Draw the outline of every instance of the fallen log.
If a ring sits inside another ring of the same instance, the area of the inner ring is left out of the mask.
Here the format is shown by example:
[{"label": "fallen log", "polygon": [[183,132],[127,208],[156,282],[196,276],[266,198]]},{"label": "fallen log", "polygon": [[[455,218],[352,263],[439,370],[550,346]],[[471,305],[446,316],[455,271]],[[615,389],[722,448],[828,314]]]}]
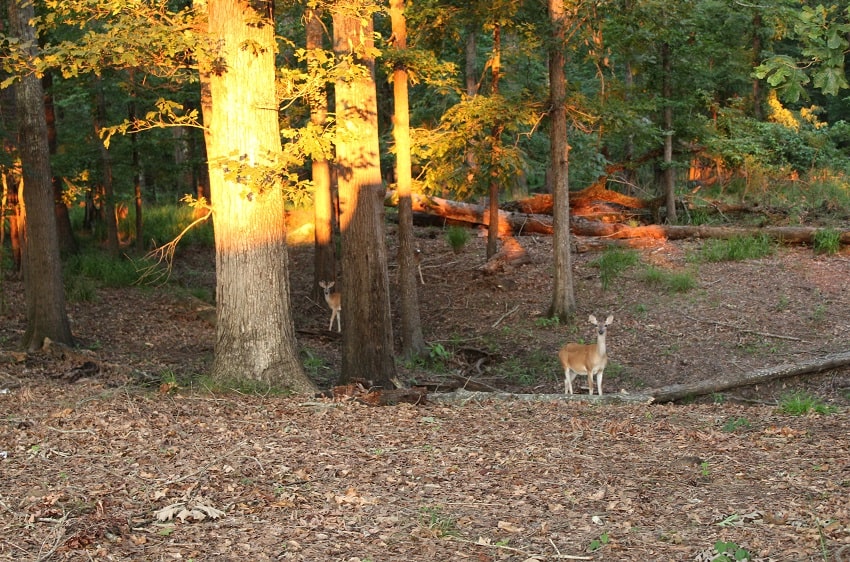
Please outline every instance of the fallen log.
[{"label": "fallen log", "polygon": [[[619,239],[647,238],[676,240],[696,238],[708,238],[729,239],[737,237],[764,234],[781,243],[792,245],[811,245],[820,229],[816,227],[744,227],[697,225],[648,225],[635,227],[618,223],[605,223],[576,217],[571,219],[571,231],[580,235]],[[850,244],[850,231],[842,231],[839,239],[842,244]]]},{"label": "fallen log", "polygon": [[[742,236],[764,234],[779,242],[791,245],[812,245],[816,235],[821,229],[814,227],[759,227],[692,225],[668,225],[654,224],[637,226],[592,220],[570,214],[570,231],[575,235],[610,239],[614,240],[643,239],[642,246],[652,245],[651,241],[659,241],[704,238],[728,239]],[[438,216],[444,219],[475,225],[489,226],[489,213],[485,206],[414,194],[412,198],[413,211]],[[542,214],[530,214],[499,210],[499,231],[502,238],[511,235],[534,234],[553,235],[553,217]],[[850,231],[842,231],[839,239],[841,244],[850,244]],[[394,192],[389,192],[384,203],[391,206],[397,204]],[[616,193],[609,190],[603,190],[610,193]]]},{"label": "fallen log", "polygon": [[800,375],[818,373],[829,370],[850,365],[850,351],[840,352],[795,364],[785,364],[775,367],[761,369],[736,376],[721,376],[714,379],[687,384],[676,384],[645,391],[643,394],[651,396],[655,403],[673,402],[682,399],[706,395],[744,386],[750,386],[784,378]]},{"label": "fallen log", "polygon": [[443,393],[432,393],[428,395],[429,402],[433,403],[456,404],[465,404],[471,402],[498,402],[511,401],[534,402],[588,402],[610,404],[647,404],[652,401],[652,397],[645,394],[605,394],[601,396],[585,394],[521,394],[505,392],[482,392],[459,389],[453,392]]},{"label": "fallen log", "polygon": [[[598,202],[610,203],[628,209],[652,210],[659,206],[661,200],[657,199],[647,200],[623,194],[619,192],[607,189],[608,175],[599,178],[592,184],[584,189],[569,193],[569,203],[571,210],[579,214],[584,214],[581,210],[591,208]],[[551,194],[536,194],[523,199],[506,203],[503,207],[512,211],[535,214],[552,214],[553,204],[553,198]]]},{"label": "fallen log", "polygon": [[[413,211],[440,216],[445,219],[462,222],[473,225],[489,226],[489,210],[486,206],[449,200],[437,197],[431,197],[419,194],[413,194],[411,198]],[[500,237],[516,234],[538,234],[553,235],[552,217],[543,215],[532,215],[499,210],[499,233]],[[385,198],[385,204],[391,206],[397,205],[397,197],[395,191],[390,191]]]}]

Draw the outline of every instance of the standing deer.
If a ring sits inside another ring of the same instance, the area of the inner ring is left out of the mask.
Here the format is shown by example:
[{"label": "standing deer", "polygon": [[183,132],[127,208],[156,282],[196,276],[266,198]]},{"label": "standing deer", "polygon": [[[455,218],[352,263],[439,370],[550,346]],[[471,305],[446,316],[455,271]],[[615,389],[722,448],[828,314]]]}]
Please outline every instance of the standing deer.
[{"label": "standing deer", "polygon": [[593,379],[595,374],[597,378],[598,395],[602,396],[602,384],[603,372],[607,364],[606,337],[607,326],[613,322],[613,315],[609,315],[604,323],[598,321],[594,315],[589,315],[589,321],[597,327],[597,340],[595,344],[588,344],[568,343],[561,348],[558,355],[565,374],[565,393],[573,394],[572,382],[578,374],[586,374],[588,378],[589,394],[593,395]]},{"label": "standing deer", "polygon": [[337,321],[338,332],[341,332],[341,292],[331,292],[330,290],[335,283],[334,281],[326,282],[320,280],[319,285],[323,290],[324,297],[331,310],[331,316],[328,331],[332,330],[335,317]]}]

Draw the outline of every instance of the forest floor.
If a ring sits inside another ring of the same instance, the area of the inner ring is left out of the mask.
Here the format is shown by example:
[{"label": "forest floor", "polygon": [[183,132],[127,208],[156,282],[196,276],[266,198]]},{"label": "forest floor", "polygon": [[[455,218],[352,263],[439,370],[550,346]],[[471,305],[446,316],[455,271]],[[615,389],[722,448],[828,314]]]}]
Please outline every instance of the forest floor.
[{"label": "forest floor", "polygon": [[[603,405],[590,402],[487,401],[370,407],[359,403],[240,393],[209,393],[194,376],[209,368],[215,331],[190,293],[214,286],[212,254],[185,248],[178,256],[172,281],[185,288],[99,288],[93,300],[67,305],[80,348],[25,355],[14,350],[25,327],[20,281],[4,280],[0,356],[0,560],[233,560],[374,561],[713,560],[717,541],[748,551],[750,560],[850,562],[850,368],[735,389],[682,404]],[[781,248],[771,257],[741,262],[697,263],[690,260],[700,241],[668,243],[640,251],[641,262],[602,288],[594,253],[575,255],[576,322],[558,326],[544,318],[551,292],[551,239],[520,237],[531,262],[496,275],[483,274],[484,239],[474,238],[458,255],[452,252],[438,228],[421,228],[417,240],[424,253],[420,297],[425,337],[434,350],[428,362],[399,364],[399,377],[408,382],[468,380],[513,392],[563,393],[563,378],[555,353],[567,341],[592,341],[588,314],[615,315],[607,336],[610,360],[604,381],[605,394],[632,393],[811,359],[850,348],[850,256],[815,256],[810,248]],[[326,329],[330,311],[312,295],[312,251],[297,246],[291,253],[292,297],[296,326],[308,372],[326,389],[338,374],[340,337]],[[667,292],[647,281],[644,265],[692,274],[697,287],[683,293]],[[794,416],[780,407],[793,394],[816,399],[822,413]],[[158,387],[160,381],[177,381],[181,388]]]}]

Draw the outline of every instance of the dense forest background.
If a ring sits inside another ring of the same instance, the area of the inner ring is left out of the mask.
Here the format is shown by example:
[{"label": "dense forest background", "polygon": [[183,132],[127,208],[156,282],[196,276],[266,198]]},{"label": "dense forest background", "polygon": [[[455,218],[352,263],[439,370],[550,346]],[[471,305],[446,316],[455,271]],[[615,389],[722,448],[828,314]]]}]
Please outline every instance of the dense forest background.
[{"label": "dense forest background", "polygon": [[[698,2],[619,1],[570,3],[569,55],[567,63],[571,189],[580,189],[607,175],[609,187],[650,199],[662,193],[665,170],[673,169],[678,195],[716,191],[793,208],[802,217],[811,203],[840,204],[844,189],[850,133],[843,67],[847,8],[787,1],[755,5],[713,0]],[[55,146],[50,162],[70,204],[101,196],[106,166],[110,168],[116,205],[133,210],[137,183],[146,205],[175,204],[186,194],[203,194],[205,154],[201,130],[188,123],[201,104],[197,75],[190,55],[168,73],[158,63],[180,61],[177,53],[190,47],[172,36],[190,34],[191,23],[172,17],[187,6],[178,3],[92,3],[67,1],[37,6],[37,19],[45,54],[38,62],[55,117]],[[486,194],[489,176],[498,175],[504,199],[547,190],[548,114],[547,42],[552,36],[544,2],[536,1],[452,3],[425,1],[408,6],[409,50],[404,53],[411,77],[410,105],[416,190],[463,200]],[[287,143],[321,142],[309,125],[309,89],[332,73],[332,58],[307,73],[302,4],[277,1],[280,118]],[[396,58],[387,16],[376,13],[377,78],[383,176],[388,185],[393,185],[391,70]],[[4,171],[14,170],[15,116],[6,88],[0,133],[6,141]],[[308,157],[301,168],[292,168],[292,205],[307,204]],[[103,131],[129,120],[137,123],[138,134],[111,135],[108,152],[102,149]],[[500,29],[499,78],[493,78],[494,30]],[[500,152],[494,156],[490,136],[495,122],[501,123]],[[15,71],[12,40],[6,39],[6,72]],[[664,162],[664,140],[672,136],[672,160]],[[134,238],[135,222],[126,220],[122,237]]]},{"label": "dense forest background", "polygon": [[[348,311],[342,321],[372,328],[359,342],[356,330],[343,330],[343,380],[358,369],[370,348],[383,383],[394,378],[386,253],[360,258],[383,242],[383,219],[347,229],[328,216],[337,238],[319,243],[317,161],[331,161],[332,195],[322,202],[339,210],[357,189],[401,190],[396,87],[400,69],[408,86],[412,193],[492,205],[532,194],[554,192],[552,140],[568,142],[568,189],[599,188],[645,202],[640,213],[589,217],[640,223],[696,224],[729,222],[732,211],[760,210],[746,219],[754,225],[816,225],[828,227],[833,240],[848,208],[847,151],[850,146],[844,65],[850,29],[847,7],[783,1],[749,6],[726,0],[691,2],[417,2],[405,6],[406,35],[396,30],[400,4],[293,2],[252,4],[208,3],[68,0],[30,6],[33,15],[6,21],[3,39],[2,165],[11,254],[20,268],[15,200],[21,180],[19,157],[30,144],[22,135],[21,92],[37,76],[44,93],[44,112],[58,230],[66,275],[66,292],[87,295],[86,282],[68,282],[93,253],[116,261],[99,269],[114,272],[129,263],[134,281],[167,278],[175,241],[216,246],[219,282],[215,289],[196,288],[197,295],[219,306],[217,342],[238,341],[239,322],[232,313],[256,306],[262,312],[257,329],[289,325],[287,271],[270,285],[284,288],[276,305],[263,304],[264,272],[280,261],[273,249],[264,265],[254,262],[250,288],[238,286],[247,268],[222,271],[222,253],[240,220],[256,221],[218,201],[215,230],[210,220],[211,174],[235,185],[228,191],[238,206],[266,193],[283,191],[290,231],[316,244],[314,295],[319,300],[318,281],[337,279]],[[274,81],[263,87],[263,102],[211,104],[221,116],[248,108],[265,115],[275,109],[282,146],[268,163],[229,143],[252,142],[254,131],[241,126],[224,132],[206,127],[208,86],[249,70],[247,54],[259,59],[273,52]],[[373,114],[375,122],[377,186],[343,186],[352,167],[352,118]],[[247,33],[235,52],[225,54],[213,26],[239,22]],[[552,104],[552,59],[564,54],[564,103]],[[292,330],[253,339],[288,342],[277,351],[292,359]],[[566,109],[567,133],[551,137],[553,114]],[[402,343],[407,356],[408,338],[407,297],[402,297]],[[269,45],[250,37],[251,30],[273,27]],[[333,253],[331,267],[320,266],[319,247]],[[492,218],[486,257],[496,253]],[[28,41],[12,27],[21,23],[37,40]],[[340,93],[368,76],[364,91]],[[361,97],[374,89],[374,111]],[[556,290],[565,266],[555,261]],[[420,332],[414,351],[427,354]],[[376,209],[364,209],[351,216],[370,217]],[[366,318],[378,303],[381,317]],[[236,354],[227,368],[245,363]],[[549,316],[565,318],[554,304]],[[406,232],[399,208],[399,236]],[[267,312],[285,309],[280,320]],[[340,283],[337,263],[346,271]]]}]

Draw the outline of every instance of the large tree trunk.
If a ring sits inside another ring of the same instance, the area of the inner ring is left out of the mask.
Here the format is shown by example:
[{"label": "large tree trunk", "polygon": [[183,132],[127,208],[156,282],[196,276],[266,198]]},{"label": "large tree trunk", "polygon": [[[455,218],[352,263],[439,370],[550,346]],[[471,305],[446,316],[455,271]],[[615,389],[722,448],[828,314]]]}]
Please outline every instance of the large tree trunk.
[{"label": "large tree trunk", "polygon": [[[422,330],[419,306],[417,272],[415,261],[415,251],[411,195],[412,183],[409,122],[408,89],[408,80],[406,68],[399,62],[393,72],[394,103],[394,133],[396,160],[397,191],[399,199],[399,213],[398,284],[400,297],[402,354],[409,359],[423,354],[427,350]],[[390,0],[390,10],[395,49],[403,50],[407,48],[407,31],[404,13],[405,0]]]},{"label": "large tree trunk", "polygon": [[[73,339],[66,311],[60,252],[56,225],[43,92],[41,81],[33,73],[23,76],[16,88],[16,105],[18,122],[19,146],[23,177],[22,216],[23,225],[22,264],[27,312],[27,326],[21,343],[25,349],[34,350],[42,347],[45,337],[62,344],[73,345]],[[9,15],[15,33],[23,45],[30,45],[28,55],[37,56],[36,34],[30,23],[34,17],[33,4],[9,1]]]},{"label": "large tree trunk", "polygon": [[553,199],[553,244],[554,272],[551,303],[547,314],[551,317],[556,317],[565,322],[575,309],[576,305],[573,285],[570,246],[570,217],[568,168],[569,158],[569,147],[567,135],[565,57],[564,53],[565,19],[563,0],[548,0],[549,15],[554,29],[553,46],[549,51],[550,107],[551,124],[550,129],[550,151],[549,174],[552,183]]},{"label": "large tree trunk", "polygon": [[288,258],[285,233],[283,192],[275,171],[281,148],[275,93],[275,40],[271,1],[212,0],[208,3],[210,42],[216,49],[217,67],[209,75],[210,108],[207,134],[211,198],[215,224],[217,317],[215,354],[212,375],[216,381],[251,380],[299,392],[313,392],[317,389],[305,375],[299,362],[289,297]]},{"label": "large tree trunk", "polygon": [[[358,14],[349,7],[333,14],[334,48],[346,71],[335,85],[337,125],[337,154],[340,214],[340,225],[342,236],[342,307],[343,341],[341,383],[361,378],[384,388],[390,388],[395,375],[386,250],[382,200],[384,190],[380,172],[380,155],[373,50],[373,26],[371,16]],[[353,63],[362,68],[354,70]]]},{"label": "large tree trunk", "polygon": [[[312,158],[312,179],[314,187],[314,296],[321,301],[322,290],[317,283],[336,281],[336,257],[333,236],[335,214],[333,206],[332,187],[329,159],[324,155],[314,154]],[[306,40],[308,68],[313,72],[319,72],[322,58],[319,53],[323,48],[324,26],[321,20],[321,8],[308,8],[305,14],[306,28]],[[323,87],[309,95],[311,122],[315,128],[323,130],[326,125],[328,109],[327,90]]]}]

